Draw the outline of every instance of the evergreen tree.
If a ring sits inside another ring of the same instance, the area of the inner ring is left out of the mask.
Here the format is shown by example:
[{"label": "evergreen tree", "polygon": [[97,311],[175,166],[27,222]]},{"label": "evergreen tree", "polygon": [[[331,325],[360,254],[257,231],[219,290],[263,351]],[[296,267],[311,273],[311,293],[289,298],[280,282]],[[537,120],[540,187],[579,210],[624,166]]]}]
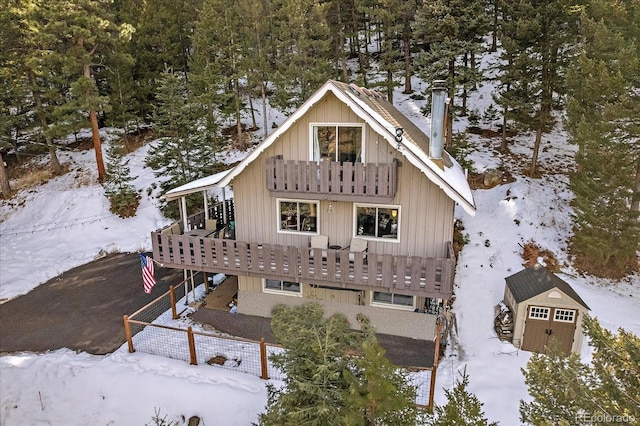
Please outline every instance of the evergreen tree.
[{"label": "evergreen tree", "polygon": [[[153,124],[160,138],[157,144],[150,148],[146,161],[147,165],[155,169],[155,176],[168,178],[159,185],[163,192],[218,171],[216,161],[216,144],[211,143],[211,138],[217,138],[217,135],[211,135],[208,128],[202,124],[202,116],[200,105],[194,102],[193,97],[187,89],[184,77],[180,75],[167,68],[158,83],[157,100],[152,118]],[[177,217],[178,213],[172,205],[164,205],[163,210],[168,217]],[[187,200],[188,206],[202,205],[200,196],[195,196]]]},{"label": "evergreen tree", "polygon": [[110,49],[120,35],[127,36],[131,33],[116,25],[113,15],[112,0],[56,0],[41,2],[42,12],[40,29],[47,38],[49,58],[47,62],[59,65],[62,74],[69,84],[69,88],[64,95],[65,102],[55,108],[51,130],[55,136],[63,136],[84,126],[90,125],[96,158],[98,177],[99,182],[103,182],[105,173],[97,115],[98,111],[105,111],[109,109],[107,97],[98,92],[92,69],[102,62],[105,55],[111,53]]},{"label": "evergreen tree", "polygon": [[345,317],[337,314],[325,319],[322,308],[316,303],[293,307],[281,305],[274,309],[271,325],[274,335],[285,348],[284,352],[271,356],[271,361],[286,374],[283,387],[268,386],[267,412],[260,415],[260,425],[325,425],[329,424],[352,425],[414,425],[423,419],[415,404],[416,388],[411,382],[408,373],[392,365],[384,356],[384,351],[377,342],[374,331],[365,317],[360,319],[364,334],[352,332]]},{"label": "evergreen tree", "polygon": [[241,81],[246,79],[248,72],[248,67],[245,61],[249,58],[248,47],[245,37],[250,33],[248,23],[242,19],[239,13],[244,0],[239,2],[231,0],[207,0],[204,4],[197,22],[193,39],[194,55],[192,60],[194,89],[203,104],[210,108],[209,114],[221,113],[224,117],[231,117],[235,118],[236,134],[236,149],[246,149],[247,145],[243,140],[241,121],[245,104],[241,90]]},{"label": "evergreen tree", "polygon": [[590,365],[581,363],[578,354],[573,353],[567,357],[556,347],[551,347],[547,354],[534,354],[523,371],[530,395],[534,398],[531,402],[520,401],[521,421],[537,425],[571,425],[590,424],[597,418],[609,418],[618,423],[637,421],[640,417],[640,339],[634,334],[621,329],[615,334],[603,329],[595,318],[587,316],[584,320],[584,329],[589,339],[589,345],[593,347],[592,361]]},{"label": "evergreen tree", "polygon": [[[449,115],[452,115],[458,88],[461,89],[462,113],[466,115],[466,104],[468,91],[474,90],[482,76],[475,59],[482,51],[482,38],[488,30],[489,25],[487,17],[483,10],[484,2],[476,0],[438,0],[434,2],[424,2],[418,7],[414,29],[416,39],[422,44],[428,45],[428,50],[422,51],[416,57],[416,65],[418,76],[429,83],[435,80],[445,80],[449,91],[450,105]],[[448,118],[447,147],[451,146],[452,120]]]},{"label": "evergreen tree", "polygon": [[548,132],[554,124],[552,110],[565,93],[565,77],[567,62],[570,55],[570,49],[577,39],[577,23],[576,2],[572,0],[545,0],[534,4],[525,0],[502,3],[503,19],[501,23],[502,61],[509,64],[499,78],[503,83],[498,97],[498,103],[510,111],[514,120],[526,129],[536,132],[529,172],[530,176],[536,176],[538,155],[543,134]]},{"label": "evergreen tree", "polygon": [[385,351],[378,343],[375,335],[375,331],[366,318],[360,317],[360,323],[365,336],[362,342],[362,356],[353,358],[353,364],[346,373],[350,385],[346,399],[346,404],[348,408],[345,423],[349,425],[400,425],[413,426],[426,420],[425,414],[416,406],[417,386],[412,383],[411,373],[392,364],[385,356]]},{"label": "evergreen tree", "polygon": [[455,385],[452,390],[445,389],[445,393],[447,398],[447,403],[443,406],[435,406],[433,416],[425,423],[430,426],[496,426],[497,422],[488,422],[482,409],[482,404],[474,394],[468,392],[467,388],[469,379],[465,369],[461,374],[461,379],[456,381]]},{"label": "evergreen tree", "polygon": [[570,247],[576,266],[580,269],[599,276],[621,277],[638,268],[636,254],[640,247],[640,226],[637,200],[640,196],[640,121],[640,83],[637,78],[637,70],[640,66],[640,24],[637,18],[639,10],[633,8],[632,2],[620,2],[608,0],[593,0],[583,12],[581,28],[583,39],[582,48],[569,69],[568,83],[567,126],[573,142],[578,144],[579,150],[576,159],[578,165],[577,172],[571,176],[570,186],[575,195],[574,232]]},{"label": "evergreen tree", "polygon": [[298,107],[334,74],[332,67],[331,40],[326,12],[327,4],[313,0],[275,0],[272,4],[274,15],[273,25],[274,49],[271,58],[274,68],[271,80],[275,88],[275,92],[271,99],[272,105],[280,110],[285,111]]},{"label": "evergreen tree", "polygon": [[264,425],[285,426],[283,425],[326,425],[334,423],[340,424],[346,409],[345,390],[350,387],[344,372],[348,370],[349,354],[355,353],[356,347],[353,335],[350,331],[348,321],[342,315],[334,315],[327,319],[323,318],[323,309],[317,304],[307,304],[300,306],[290,307],[282,305],[274,308],[271,326],[275,337],[284,347],[286,351],[270,356],[275,367],[282,369],[286,375],[283,387],[267,384],[268,395],[267,412],[260,415],[259,424]]},{"label": "evergreen tree", "polygon": [[129,160],[124,157],[125,149],[122,143],[116,142],[112,142],[107,151],[107,156],[108,160],[104,184],[105,193],[110,202],[110,211],[124,218],[135,216],[140,200],[140,195],[130,183],[135,178],[131,176],[129,165]]}]

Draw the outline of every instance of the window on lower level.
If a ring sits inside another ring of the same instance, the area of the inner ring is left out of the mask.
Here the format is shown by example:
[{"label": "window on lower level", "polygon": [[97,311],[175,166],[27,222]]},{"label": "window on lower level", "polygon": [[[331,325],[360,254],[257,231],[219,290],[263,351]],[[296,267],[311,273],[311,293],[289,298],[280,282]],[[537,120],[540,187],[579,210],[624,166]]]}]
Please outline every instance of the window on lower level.
[{"label": "window on lower level", "polygon": [[265,292],[274,292],[292,295],[301,295],[301,287],[300,283],[293,282],[273,279],[263,279],[263,288]]},{"label": "window on lower level", "polygon": [[549,315],[550,309],[545,307],[540,307],[532,306],[530,307],[529,318],[532,319],[540,319],[545,320],[549,319]]},{"label": "window on lower level", "polygon": [[399,206],[380,206],[357,204],[355,206],[355,225],[356,235],[366,237],[379,238],[392,241],[398,241],[398,232],[400,216],[400,211]]},{"label": "window on lower level", "polygon": [[573,323],[574,321],[575,314],[575,310],[564,309],[560,309],[556,308],[554,314],[554,321],[563,322]]},{"label": "window on lower level", "polygon": [[373,292],[371,301],[372,305],[376,305],[411,310],[415,310],[415,297],[413,296],[403,295],[391,293],[379,292]]}]

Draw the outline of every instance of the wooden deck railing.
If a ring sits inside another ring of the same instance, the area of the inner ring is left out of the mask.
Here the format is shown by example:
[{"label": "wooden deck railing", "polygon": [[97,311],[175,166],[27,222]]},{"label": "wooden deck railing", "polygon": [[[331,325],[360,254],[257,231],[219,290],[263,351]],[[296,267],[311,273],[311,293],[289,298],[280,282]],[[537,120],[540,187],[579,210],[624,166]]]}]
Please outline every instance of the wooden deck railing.
[{"label": "wooden deck railing", "polygon": [[266,176],[267,188],[273,196],[290,196],[294,195],[298,198],[318,198],[318,195],[330,196],[332,200],[339,201],[358,200],[368,202],[391,202],[397,190],[397,176],[398,162],[395,158],[392,163],[385,164],[340,162],[323,161],[319,163],[311,161],[283,160],[280,155],[266,159]]},{"label": "wooden deck railing", "polygon": [[447,253],[441,258],[427,258],[412,256],[394,256],[389,254],[363,253],[352,253],[354,261],[349,260],[349,252],[345,250],[326,250],[326,259],[322,255],[323,250],[304,247],[274,245],[215,238],[204,238],[157,232],[152,232],[153,258],[167,267],[180,268],[233,275],[241,275],[307,282],[326,285],[331,287],[370,290],[446,299],[452,296],[455,262],[452,245],[448,243]]}]

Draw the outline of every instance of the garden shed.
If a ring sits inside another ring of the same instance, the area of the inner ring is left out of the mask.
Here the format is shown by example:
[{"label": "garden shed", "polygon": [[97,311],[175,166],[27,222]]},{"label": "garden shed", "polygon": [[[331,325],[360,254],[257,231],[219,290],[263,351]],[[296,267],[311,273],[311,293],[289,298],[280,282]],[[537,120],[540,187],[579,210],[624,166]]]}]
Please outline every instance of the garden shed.
[{"label": "garden shed", "polygon": [[504,303],[511,311],[514,319],[513,338],[513,344],[524,350],[538,352],[545,352],[548,345],[555,339],[561,349],[567,354],[571,352],[579,352],[583,341],[582,321],[589,308],[571,286],[543,266],[536,265],[527,268],[506,278],[506,283],[504,297]]}]

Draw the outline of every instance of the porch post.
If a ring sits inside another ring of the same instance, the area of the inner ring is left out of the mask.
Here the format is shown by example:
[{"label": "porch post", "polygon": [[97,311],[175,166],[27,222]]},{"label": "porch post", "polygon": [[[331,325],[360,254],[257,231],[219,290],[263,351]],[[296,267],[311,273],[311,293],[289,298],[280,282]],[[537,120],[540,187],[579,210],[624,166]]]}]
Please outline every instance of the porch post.
[{"label": "porch post", "polygon": [[188,221],[187,212],[186,197],[184,196],[180,198],[181,205],[180,203],[180,212],[183,223],[183,233],[188,231]]},{"label": "porch post", "polygon": [[207,192],[205,189],[203,192],[204,203],[205,219],[205,220],[209,219],[209,214],[208,203]]},{"label": "porch post", "polygon": [[223,211],[223,219],[224,225],[227,225],[227,220],[226,201],[226,192],[224,186],[222,189]]}]

